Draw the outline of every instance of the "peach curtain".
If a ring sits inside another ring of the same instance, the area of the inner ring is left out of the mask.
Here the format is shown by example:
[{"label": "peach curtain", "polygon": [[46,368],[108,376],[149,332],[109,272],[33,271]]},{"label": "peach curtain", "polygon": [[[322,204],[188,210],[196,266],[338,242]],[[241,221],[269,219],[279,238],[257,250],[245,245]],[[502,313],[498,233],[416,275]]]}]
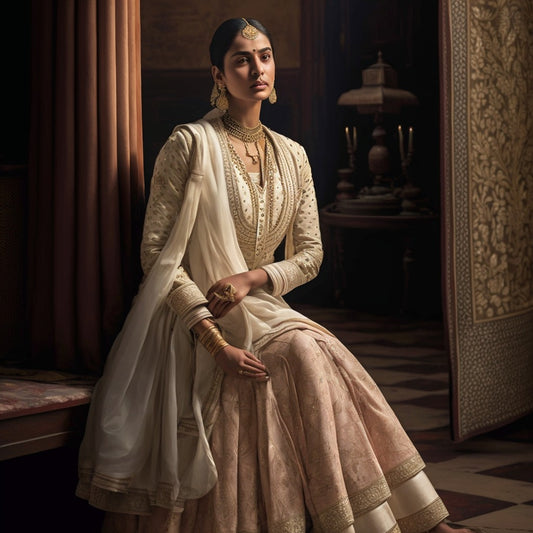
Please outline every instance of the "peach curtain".
[{"label": "peach curtain", "polygon": [[138,250],[144,206],[140,63],[140,0],[58,0],[47,2],[35,0],[32,5],[32,97],[29,184],[29,263],[28,268],[30,345],[34,365],[67,370],[99,372],[110,344],[119,329],[139,280],[140,273]]}]

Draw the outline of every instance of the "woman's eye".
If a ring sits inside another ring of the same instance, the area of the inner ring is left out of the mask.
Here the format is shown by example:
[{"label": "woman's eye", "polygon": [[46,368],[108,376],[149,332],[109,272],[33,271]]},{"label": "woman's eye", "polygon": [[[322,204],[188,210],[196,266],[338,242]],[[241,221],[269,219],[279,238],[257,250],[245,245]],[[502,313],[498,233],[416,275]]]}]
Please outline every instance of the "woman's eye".
[{"label": "woman's eye", "polygon": [[238,62],[238,64],[248,63],[246,62],[248,62],[248,58],[246,57],[243,57],[239,58],[237,62]]},{"label": "woman's eye", "polygon": [[262,59],[264,61],[266,61],[270,59],[271,58],[271,54],[267,53],[265,54],[263,54]]}]

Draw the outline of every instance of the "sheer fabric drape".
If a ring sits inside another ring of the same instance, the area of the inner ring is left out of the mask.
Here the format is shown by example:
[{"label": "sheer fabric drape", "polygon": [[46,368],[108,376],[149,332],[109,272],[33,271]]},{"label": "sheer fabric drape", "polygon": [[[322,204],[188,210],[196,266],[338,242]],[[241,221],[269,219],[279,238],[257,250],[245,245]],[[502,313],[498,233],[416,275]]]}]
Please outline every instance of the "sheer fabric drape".
[{"label": "sheer fabric drape", "polygon": [[144,191],[142,149],[140,74],[140,25],[139,0],[58,0],[51,2],[33,1],[32,8],[32,97],[29,184],[29,314],[31,350],[34,364],[68,370],[99,371],[110,344],[121,324],[139,280],[138,247],[144,204]]}]

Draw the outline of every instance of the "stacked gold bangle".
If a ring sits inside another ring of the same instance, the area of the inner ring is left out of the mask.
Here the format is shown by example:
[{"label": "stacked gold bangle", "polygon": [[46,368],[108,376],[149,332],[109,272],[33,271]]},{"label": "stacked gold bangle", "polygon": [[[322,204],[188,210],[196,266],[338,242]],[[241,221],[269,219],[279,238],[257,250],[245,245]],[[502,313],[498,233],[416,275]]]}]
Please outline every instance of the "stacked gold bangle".
[{"label": "stacked gold bangle", "polygon": [[203,345],[210,354],[214,356],[223,348],[229,344],[222,336],[218,327],[216,324],[211,324],[213,325],[208,326],[206,330],[199,334],[198,338],[199,342]]}]

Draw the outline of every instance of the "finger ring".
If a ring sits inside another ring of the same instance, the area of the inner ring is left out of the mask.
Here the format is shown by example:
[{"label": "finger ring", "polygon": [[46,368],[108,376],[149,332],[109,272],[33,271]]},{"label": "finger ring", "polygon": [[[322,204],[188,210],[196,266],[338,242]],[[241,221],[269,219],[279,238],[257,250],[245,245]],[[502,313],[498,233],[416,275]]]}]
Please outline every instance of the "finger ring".
[{"label": "finger ring", "polygon": [[244,375],[245,373],[245,371],[243,370],[239,370],[238,373],[240,375]]},{"label": "finger ring", "polygon": [[236,289],[232,284],[228,283],[222,289],[220,293],[218,292],[214,292],[214,296],[223,301],[232,302],[236,301],[235,300]]}]

